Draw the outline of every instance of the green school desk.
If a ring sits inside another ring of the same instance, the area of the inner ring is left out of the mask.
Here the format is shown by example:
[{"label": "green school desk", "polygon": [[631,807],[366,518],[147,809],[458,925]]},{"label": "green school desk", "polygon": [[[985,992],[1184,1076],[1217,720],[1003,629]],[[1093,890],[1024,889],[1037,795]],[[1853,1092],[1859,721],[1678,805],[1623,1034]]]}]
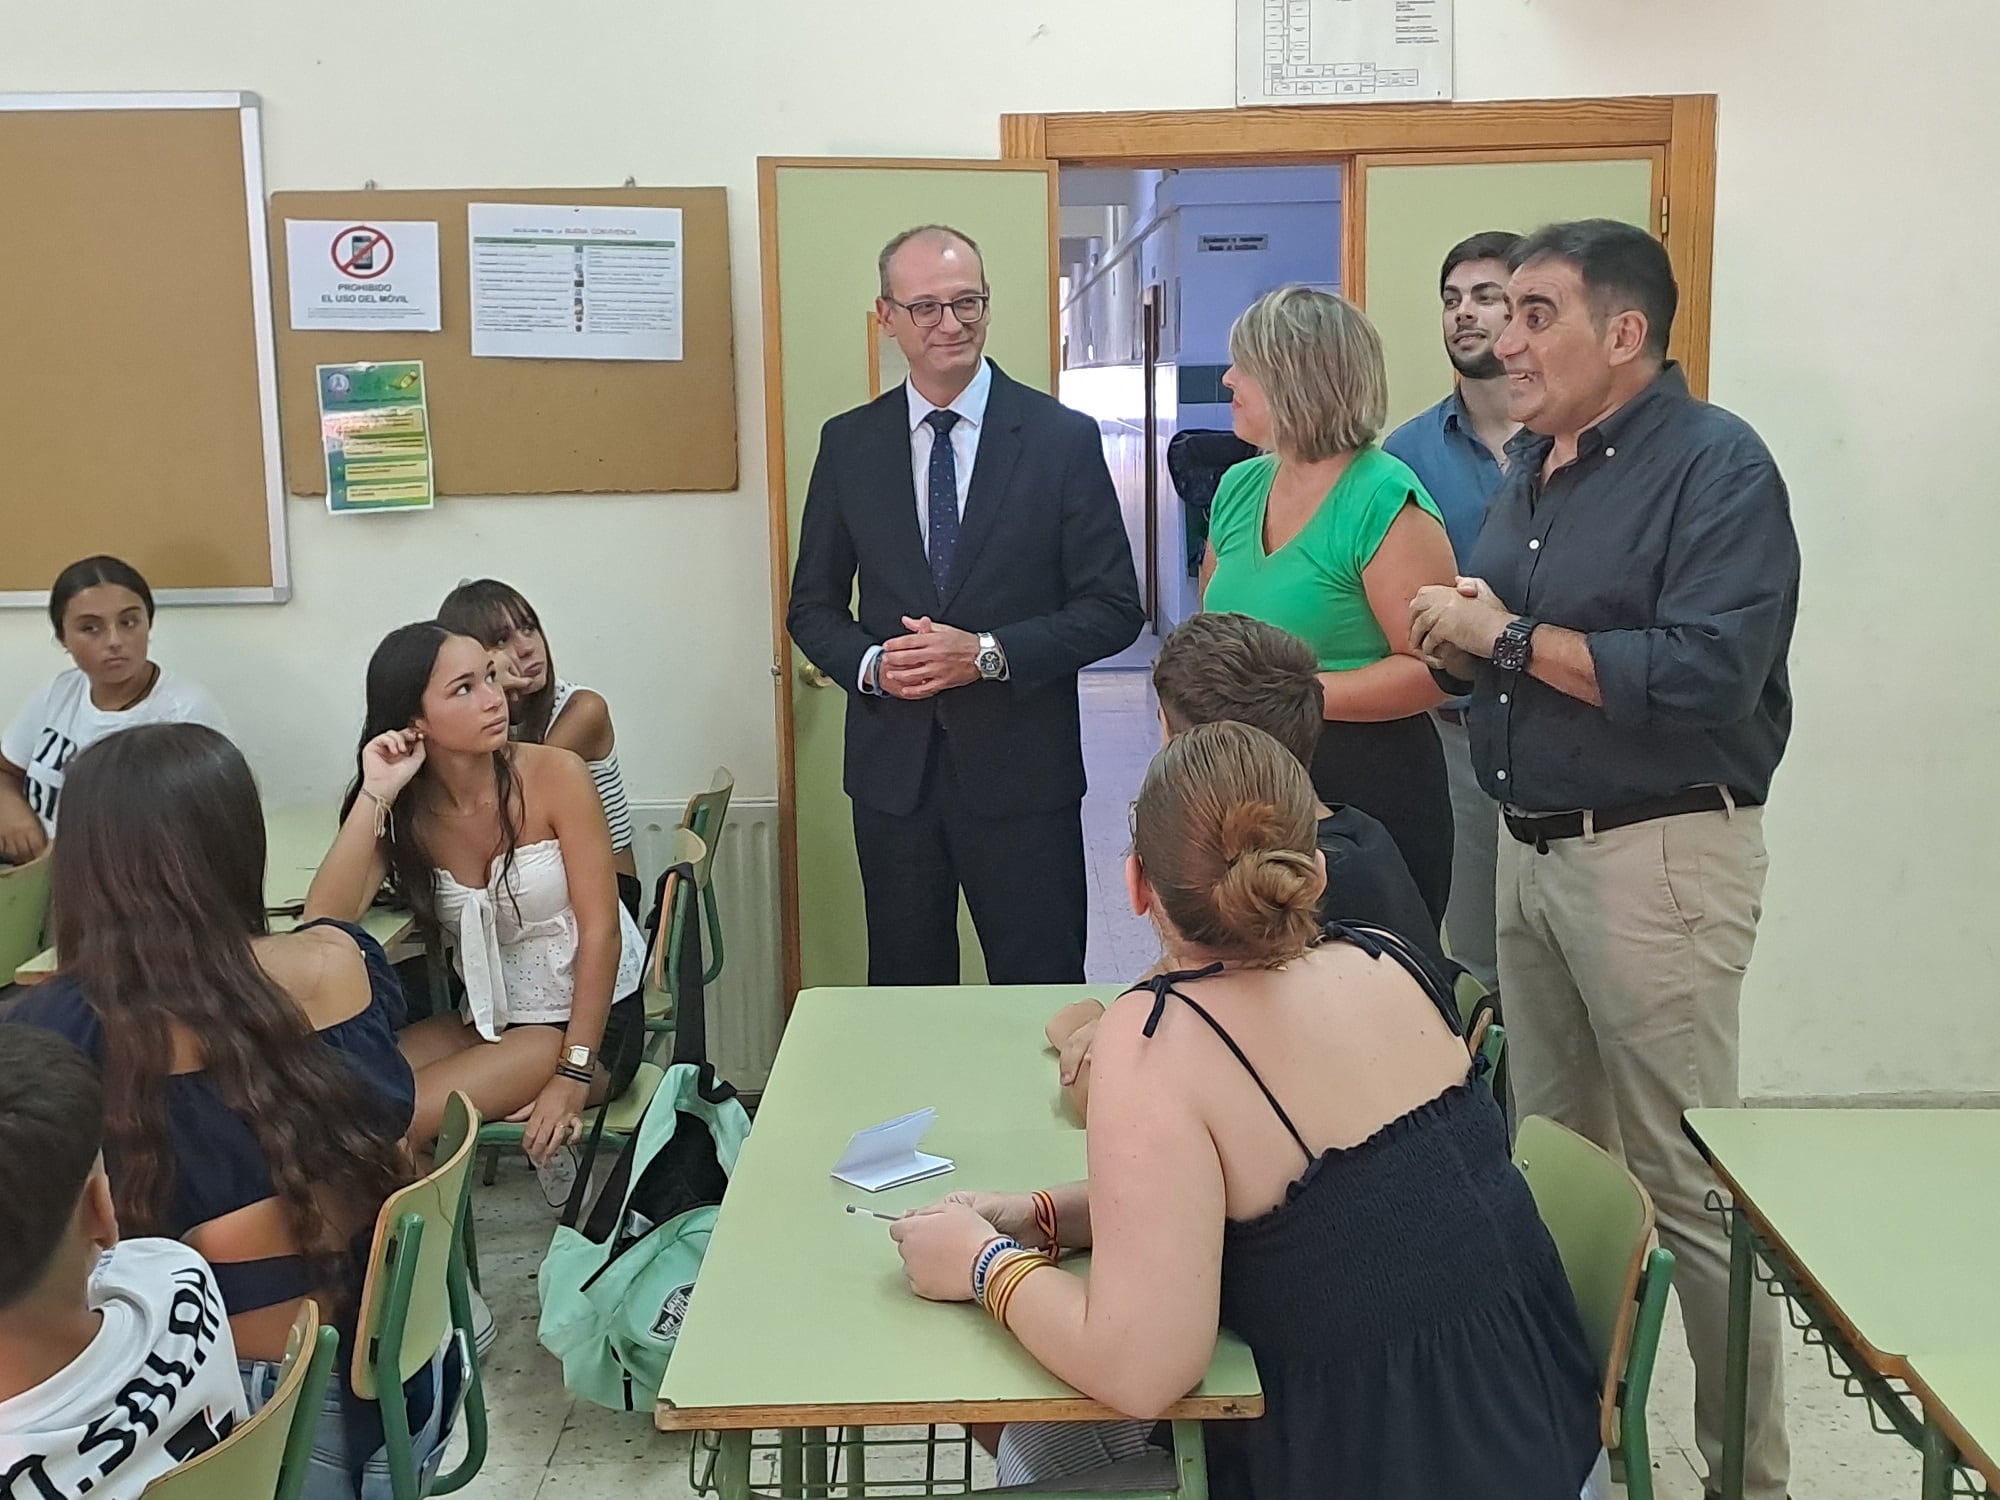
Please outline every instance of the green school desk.
[{"label": "green school desk", "polygon": [[[850,1201],[890,1214],[965,1190],[1017,1191],[1083,1177],[1084,1134],[1064,1117],[1042,1024],[1063,1004],[1085,993],[1110,998],[1105,987],[972,987],[935,990],[812,989],[800,995],[717,1223],[656,1407],[659,1428],[719,1432],[712,1481],[725,1500],[749,1496],[752,1431],[1101,1419],[1116,1415],[1049,1375],[976,1305],[933,1305],[910,1294],[885,1223],[843,1211]],[[957,1163],[947,1175],[872,1195],[833,1180],[829,1171],[855,1130],[928,1105],[939,1115],[922,1147]],[[1248,1348],[1225,1334],[1205,1381],[1172,1409],[1182,1494],[1197,1500],[1206,1486],[1199,1422],[1261,1415],[1261,1390]],[[852,1440],[840,1450],[851,1466],[841,1485],[860,1484],[861,1444]],[[807,1490],[825,1495],[823,1471]],[[788,1487],[798,1482],[787,1452]]]},{"label": "green school desk", "polygon": [[[1955,1393],[1967,1402],[1990,1453],[2000,1412],[2000,1291],[1995,1290],[1992,1254],[2000,1239],[2000,1110],[1689,1110],[1685,1127],[1732,1196],[1730,1329],[1722,1483],[1725,1500],[1741,1497],[1751,1302],[1760,1279],[1773,1282],[1799,1314],[1792,1321],[1846,1364],[1849,1388],[1867,1397],[1894,1430],[1923,1451],[1925,1500],[1948,1495],[1959,1446],[1947,1433],[1970,1438],[1974,1423],[1950,1407]],[[1915,1374],[1929,1364],[1939,1373],[1936,1387],[1926,1387]]]},{"label": "green school desk", "polygon": [[[303,902],[312,879],[336,832],[335,808],[315,805],[271,808],[266,810],[267,859],[265,889],[267,907],[273,912],[272,929],[281,932],[298,924],[295,909]],[[409,937],[413,924],[409,913],[371,909],[360,924],[396,957],[395,949]],[[56,970],[56,954],[49,948],[23,964],[13,975],[14,982],[25,985],[40,982]]]}]

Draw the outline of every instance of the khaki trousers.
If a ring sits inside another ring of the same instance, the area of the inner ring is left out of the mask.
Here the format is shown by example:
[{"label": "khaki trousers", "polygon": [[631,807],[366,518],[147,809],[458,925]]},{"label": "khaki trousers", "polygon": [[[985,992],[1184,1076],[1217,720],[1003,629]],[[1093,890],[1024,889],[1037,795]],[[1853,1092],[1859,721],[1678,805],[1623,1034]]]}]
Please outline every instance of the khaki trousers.
[{"label": "khaki trousers", "polygon": [[[1514,1095],[1519,1113],[1551,1116],[1622,1158],[1654,1199],[1660,1242],[1676,1256],[1674,1279],[1695,1372],[1695,1428],[1711,1491],[1720,1486],[1729,1269],[1728,1233],[1705,1200],[1718,1183],[1681,1127],[1686,1108],[1739,1106],[1739,1006],[1741,983],[1751,957],[1767,864],[1758,808],[1679,815],[1549,843],[1546,854],[1503,833],[1499,840],[1496,910],[1497,952]],[[1774,1298],[1753,1297],[1745,1493],[1749,1500],[1783,1500],[1788,1473],[1778,1309]]]}]

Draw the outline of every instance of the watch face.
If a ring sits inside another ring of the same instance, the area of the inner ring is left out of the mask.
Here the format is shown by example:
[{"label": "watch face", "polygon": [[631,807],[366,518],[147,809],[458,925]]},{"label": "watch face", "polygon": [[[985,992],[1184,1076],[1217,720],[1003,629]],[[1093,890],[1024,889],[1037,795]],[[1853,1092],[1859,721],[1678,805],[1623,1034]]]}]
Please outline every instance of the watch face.
[{"label": "watch face", "polygon": [[1000,666],[1000,658],[998,652],[981,652],[977,659],[977,666],[982,675],[991,676],[998,673]]},{"label": "watch face", "polygon": [[591,1061],[591,1054],[590,1049],[579,1046],[567,1048],[565,1055],[565,1061],[570,1065],[576,1067],[584,1067],[589,1065]]}]

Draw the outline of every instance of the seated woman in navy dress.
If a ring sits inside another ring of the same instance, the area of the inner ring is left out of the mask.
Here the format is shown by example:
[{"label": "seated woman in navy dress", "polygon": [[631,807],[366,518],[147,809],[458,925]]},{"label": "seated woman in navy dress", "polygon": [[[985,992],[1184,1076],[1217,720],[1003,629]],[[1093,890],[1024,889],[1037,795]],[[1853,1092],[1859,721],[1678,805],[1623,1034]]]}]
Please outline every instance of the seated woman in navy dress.
[{"label": "seated woman in navy dress", "polygon": [[[350,1500],[387,1493],[377,1408],[350,1398],[345,1381],[372,1226],[383,1200],[415,1175],[404,1142],[416,1097],[412,1075],[395,1042],[403,995],[380,945],[357,925],[326,920],[272,935],[265,910],[265,826],[255,782],[242,756],[224,736],[198,724],[135,727],[102,739],[70,763],[51,875],[58,973],[14,1005],[5,1019],[58,1031],[98,1063],[105,1083],[108,1170],[119,1220],[126,1233],[181,1238],[211,1262],[227,1310],[252,1411],[270,1396],[300,1299],[314,1297],[342,1330],[342,1352],[320,1421],[306,1493],[310,1500]],[[431,1444],[442,1450],[441,1414],[450,1410],[444,1350],[410,1392]]]},{"label": "seated woman in navy dress", "polygon": [[[1133,907],[1158,925],[1170,970],[1112,1005],[1095,1038],[1086,1181],[1037,1196],[960,1194],[892,1224],[914,1292],[937,1301],[979,1298],[1054,1375],[1137,1421],[1084,1428],[1007,1427],[999,1448],[1001,1482],[1034,1481],[1143,1454],[1157,1418],[1201,1380],[1224,1327],[1251,1346],[1266,1398],[1263,1418],[1208,1427],[1210,1491],[1221,1500],[1408,1500],[1455,1495],[1495,1500],[1568,1500],[1601,1472],[1596,1373],[1557,1252],[1509,1155],[1502,1117],[1484,1081],[1473,1078],[1450,998],[1391,933],[1315,922],[1324,864],[1315,844],[1314,791],[1299,761],[1262,731],[1225,721],[1178,734],[1154,759],[1137,803],[1126,880]],[[1059,1247],[1092,1247],[1088,1279],[1048,1265],[1051,1234]]]}]

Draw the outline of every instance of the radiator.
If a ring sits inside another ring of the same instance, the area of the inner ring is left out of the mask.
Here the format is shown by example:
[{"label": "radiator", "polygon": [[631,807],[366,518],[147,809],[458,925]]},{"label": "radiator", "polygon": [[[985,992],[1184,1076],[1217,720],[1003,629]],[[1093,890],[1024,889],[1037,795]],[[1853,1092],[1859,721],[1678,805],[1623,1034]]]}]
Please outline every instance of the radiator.
[{"label": "radiator", "polygon": [[[712,867],[713,891],[722,923],[725,963],[717,982],[706,992],[709,1054],[719,1074],[743,1090],[760,1091],[768,1080],[783,1026],[778,815],[776,800],[735,798],[730,805]],[[684,803],[634,802],[634,852],[649,905],[657,879],[669,862],[673,831],[680,825]]]}]

